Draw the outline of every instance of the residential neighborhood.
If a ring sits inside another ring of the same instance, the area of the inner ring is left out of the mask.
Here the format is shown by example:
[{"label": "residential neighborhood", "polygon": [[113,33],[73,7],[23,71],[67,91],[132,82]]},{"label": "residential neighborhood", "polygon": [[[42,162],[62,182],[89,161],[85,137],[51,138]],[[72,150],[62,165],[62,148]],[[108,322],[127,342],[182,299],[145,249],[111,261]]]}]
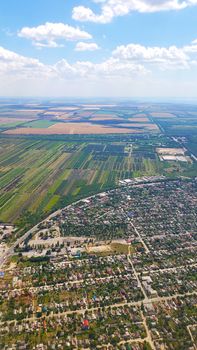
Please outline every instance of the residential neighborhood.
[{"label": "residential neighborhood", "polygon": [[0,341],[4,350],[43,349],[97,349],[172,350],[196,350],[197,310],[197,264],[196,247],[197,229],[196,195],[197,181],[185,179],[166,179],[162,177],[138,180],[137,182],[127,182],[114,189],[79,201],[53,214],[39,224],[15,246],[13,255],[1,266],[0,283]]}]

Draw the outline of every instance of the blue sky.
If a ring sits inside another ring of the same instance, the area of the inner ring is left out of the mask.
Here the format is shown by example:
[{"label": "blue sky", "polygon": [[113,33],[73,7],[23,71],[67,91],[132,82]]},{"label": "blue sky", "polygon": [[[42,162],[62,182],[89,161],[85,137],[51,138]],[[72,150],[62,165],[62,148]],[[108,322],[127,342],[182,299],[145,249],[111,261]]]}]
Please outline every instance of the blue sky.
[{"label": "blue sky", "polygon": [[197,94],[196,80],[197,76],[197,0],[77,0],[1,0],[0,8],[0,95],[9,96],[56,96],[89,97],[97,96],[122,97],[164,97],[196,98]]}]

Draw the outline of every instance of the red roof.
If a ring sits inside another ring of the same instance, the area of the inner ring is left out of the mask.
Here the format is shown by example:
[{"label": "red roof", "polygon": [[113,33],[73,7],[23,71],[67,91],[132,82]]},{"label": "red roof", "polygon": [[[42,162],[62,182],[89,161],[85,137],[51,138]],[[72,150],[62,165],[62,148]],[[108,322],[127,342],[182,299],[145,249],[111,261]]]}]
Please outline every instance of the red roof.
[{"label": "red roof", "polygon": [[89,322],[86,318],[83,322],[83,324],[86,328],[87,327],[89,326]]}]

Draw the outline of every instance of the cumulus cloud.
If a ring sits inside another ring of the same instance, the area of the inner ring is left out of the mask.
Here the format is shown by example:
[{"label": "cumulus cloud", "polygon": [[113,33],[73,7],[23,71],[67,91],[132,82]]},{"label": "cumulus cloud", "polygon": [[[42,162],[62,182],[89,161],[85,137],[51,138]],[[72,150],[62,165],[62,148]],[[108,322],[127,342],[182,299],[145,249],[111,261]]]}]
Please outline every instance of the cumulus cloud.
[{"label": "cumulus cloud", "polygon": [[[0,47],[0,75],[4,77],[17,77],[31,79],[55,79],[63,80],[72,79],[76,80],[85,79],[94,81],[111,78],[130,79],[128,78],[147,75],[151,72],[155,73],[158,67],[161,70],[166,70],[174,69],[175,71],[179,69],[186,70],[197,65],[197,40],[195,40],[190,44],[179,48],[175,46],[165,47],[146,47],[142,45],[132,43],[126,46],[122,45],[116,48],[108,59],[97,63],[89,61],[79,61],[72,63],[70,63],[64,58],[53,64],[45,64],[34,58],[24,56]],[[84,42],[78,42],[78,48],[83,49]]]},{"label": "cumulus cloud", "polygon": [[42,63],[37,59],[26,57],[6,49],[2,47],[0,47],[0,74],[8,75],[23,76],[27,77],[46,76],[50,76],[54,73],[54,69],[50,66],[46,65]]},{"label": "cumulus cloud", "polygon": [[89,61],[79,61],[73,64],[70,64],[64,59],[58,62],[55,66],[58,75],[64,78],[98,78],[102,77],[103,78],[114,77],[121,76],[119,77],[125,76],[129,77],[130,76],[143,75],[149,72],[143,66],[143,65],[131,63],[130,62],[124,63],[126,62],[121,62],[117,59],[113,58],[109,58],[109,59],[103,62],[99,63],[93,63]]},{"label": "cumulus cloud", "polygon": [[184,52],[185,52],[191,55],[197,53],[197,39],[193,40],[191,44],[187,46],[184,46]]},{"label": "cumulus cloud", "polygon": [[109,59],[99,63],[95,63],[88,61],[78,61],[74,63],[70,63],[65,59],[60,60],[56,64],[52,65],[47,65],[42,63],[36,59],[23,56],[16,53],[0,47],[0,75],[8,76],[12,76],[26,78],[34,78],[32,79],[41,78],[49,78],[69,79],[92,78],[96,79],[102,77],[106,78],[114,76],[119,76],[142,75],[147,73],[148,71],[140,64],[129,62],[122,62],[117,58],[109,58]]},{"label": "cumulus cloud", "polygon": [[94,43],[79,42],[76,44],[75,51],[95,51],[100,49],[98,45],[95,43]]},{"label": "cumulus cloud", "polygon": [[80,21],[86,21],[98,23],[110,23],[114,17],[127,15],[131,12],[135,11],[143,13],[147,12],[151,13],[152,12],[166,11],[173,10],[181,10],[187,7],[197,5],[197,0],[94,0],[92,1],[101,4],[101,13],[99,14],[94,13],[90,8],[82,6],[77,6],[73,8],[73,13],[72,15],[73,19]]},{"label": "cumulus cloud", "polygon": [[[43,95],[64,94],[72,96],[73,94],[84,95],[112,95],[116,94],[120,96],[132,94],[134,96],[143,95],[148,95],[152,92],[155,96],[163,91],[167,94],[176,90],[177,94],[196,93],[196,87],[195,74],[197,67],[197,50],[196,39],[190,44],[179,48],[172,46],[168,48],[160,47],[147,47],[136,44],[130,44],[126,46],[120,46],[116,48],[108,59],[96,63],[89,61],[79,61],[71,63],[64,58],[53,64],[45,64],[34,58],[24,56],[0,47],[0,88],[1,94],[9,94],[34,95],[32,94]],[[167,74],[170,69],[174,69],[174,73]],[[160,69],[165,70],[165,73],[159,72]],[[181,73],[176,72],[181,68]],[[187,82],[188,77],[192,78]],[[181,80],[185,84],[180,84]],[[174,81],[172,77],[176,77]],[[187,90],[184,86],[188,86]]]},{"label": "cumulus cloud", "polygon": [[60,45],[55,41],[59,40],[74,41],[83,40],[87,40],[92,38],[91,34],[78,28],[73,27],[69,25],[61,23],[50,23],[48,22],[43,25],[40,25],[36,27],[25,27],[21,29],[18,33],[18,36],[21,37],[32,40],[33,44],[38,47],[57,47]]},{"label": "cumulus cloud", "polygon": [[64,47],[64,45],[63,44],[59,44],[56,42],[52,40],[49,41],[44,43],[45,42],[38,42],[34,41],[33,44],[35,47],[40,48],[55,48]]},{"label": "cumulus cloud", "polygon": [[176,46],[171,46],[167,48],[163,47],[146,47],[142,45],[136,44],[130,44],[128,45],[122,45],[116,48],[113,52],[113,56],[120,59],[120,60],[136,62],[143,64],[153,64],[158,66],[163,69],[166,69],[174,67],[175,69],[180,68],[188,68],[189,66],[190,58],[187,53],[190,51],[193,45],[181,48],[177,48]]}]

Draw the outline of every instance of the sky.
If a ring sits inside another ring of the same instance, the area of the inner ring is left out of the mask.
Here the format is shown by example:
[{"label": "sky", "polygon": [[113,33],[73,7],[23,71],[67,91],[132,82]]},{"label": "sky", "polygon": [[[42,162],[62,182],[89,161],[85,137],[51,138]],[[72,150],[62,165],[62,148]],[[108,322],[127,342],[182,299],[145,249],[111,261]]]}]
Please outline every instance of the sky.
[{"label": "sky", "polygon": [[0,96],[70,97],[91,97],[162,98],[197,99],[197,0],[48,0],[0,0]]}]

